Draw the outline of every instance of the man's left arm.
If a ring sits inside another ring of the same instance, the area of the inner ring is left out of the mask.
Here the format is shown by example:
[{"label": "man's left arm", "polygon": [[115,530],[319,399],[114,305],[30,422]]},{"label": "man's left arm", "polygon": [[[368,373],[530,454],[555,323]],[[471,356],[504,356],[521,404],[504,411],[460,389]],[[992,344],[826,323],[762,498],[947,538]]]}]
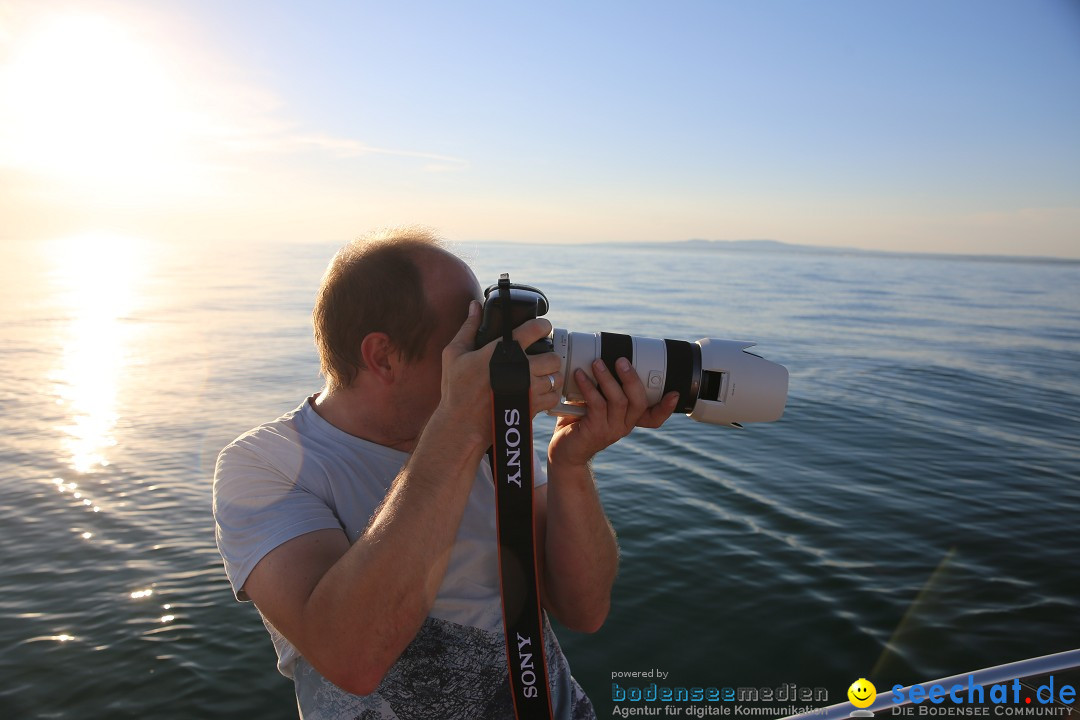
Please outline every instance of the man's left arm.
[{"label": "man's left arm", "polygon": [[600,360],[594,361],[595,386],[580,369],[574,379],[583,394],[587,409],[583,418],[561,417],[548,449],[548,483],[537,488],[534,494],[537,542],[541,557],[541,591],[544,605],[562,623],[575,631],[594,632],[600,628],[607,616],[618,563],[618,549],[613,529],[603,510],[590,465],[593,455],[628,435],[635,427],[659,427],[672,414],[678,399],[677,393],[670,393],[652,408],[647,407],[645,388],[627,360],[621,358],[616,364],[617,380]]}]

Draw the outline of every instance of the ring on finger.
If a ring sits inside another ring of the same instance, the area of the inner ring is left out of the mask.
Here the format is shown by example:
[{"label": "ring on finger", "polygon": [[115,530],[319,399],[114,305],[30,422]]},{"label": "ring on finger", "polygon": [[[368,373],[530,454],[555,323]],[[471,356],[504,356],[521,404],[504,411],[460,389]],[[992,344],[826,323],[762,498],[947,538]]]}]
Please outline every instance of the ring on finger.
[{"label": "ring on finger", "polygon": [[554,374],[548,374],[547,378],[549,382],[549,392],[554,390],[556,386],[556,380]]}]

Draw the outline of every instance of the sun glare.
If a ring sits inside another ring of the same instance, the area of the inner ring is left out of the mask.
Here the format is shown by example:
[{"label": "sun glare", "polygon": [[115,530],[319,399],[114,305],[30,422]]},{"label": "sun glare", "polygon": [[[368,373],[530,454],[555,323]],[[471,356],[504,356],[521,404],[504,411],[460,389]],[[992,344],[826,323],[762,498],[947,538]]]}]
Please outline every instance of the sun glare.
[{"label": "sun glare", "polygon": [[154,191],[177,186],[190,171],[183,147],[193,118],[185,112],[183,98],[160,56],[130,28],[101,16],[72,14],[45,18],[14,47],[8,63],[0,71],[0,150],[6,163],[57,180],[68,181],[88,190]]},{"label": "sun glare", "polygon": [[51,375],[58,404],[62,406],[65,419],[62,442],[73,469],[81,473],[92,472],[109,464],[110,449],[116,445],[114,430],[118,419],[117,404],[122,378],[132,362],[132,339],[137,327],[125,320],[138,304],[136,288],[146,270],[145,252],[135,239],[107,234],[95,233],[66,238],[43,249],[53,264],[52,278],[58,299],[71,315],[71,321],[64,334],[62,364]]}]

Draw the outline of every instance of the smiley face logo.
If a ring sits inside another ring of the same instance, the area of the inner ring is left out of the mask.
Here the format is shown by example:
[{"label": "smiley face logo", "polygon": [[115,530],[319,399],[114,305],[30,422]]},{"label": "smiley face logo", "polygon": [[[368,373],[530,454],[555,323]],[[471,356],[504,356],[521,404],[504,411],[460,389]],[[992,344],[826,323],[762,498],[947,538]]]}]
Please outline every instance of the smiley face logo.
[{"label": "smiley face logo", "polygon": [[866,708],[873,704],[876,697],[876,689],[874,685],[865,678],[860,678],[851,685],[848,690],[847,695],[851,703],[858,708]]}]

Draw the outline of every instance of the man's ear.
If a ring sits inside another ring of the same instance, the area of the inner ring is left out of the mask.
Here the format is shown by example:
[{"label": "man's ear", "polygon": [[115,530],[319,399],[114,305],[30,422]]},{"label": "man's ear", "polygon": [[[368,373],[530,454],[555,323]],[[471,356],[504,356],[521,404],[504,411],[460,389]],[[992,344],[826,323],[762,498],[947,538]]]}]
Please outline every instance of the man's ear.
[{"label": "man's ear", "polygon": [[386,384],[392,383],[398,373],[401,362],[400,353],[387,334],[379,332],[373,332],[365,336],[361,343],[361,354],[366,370]]}]

